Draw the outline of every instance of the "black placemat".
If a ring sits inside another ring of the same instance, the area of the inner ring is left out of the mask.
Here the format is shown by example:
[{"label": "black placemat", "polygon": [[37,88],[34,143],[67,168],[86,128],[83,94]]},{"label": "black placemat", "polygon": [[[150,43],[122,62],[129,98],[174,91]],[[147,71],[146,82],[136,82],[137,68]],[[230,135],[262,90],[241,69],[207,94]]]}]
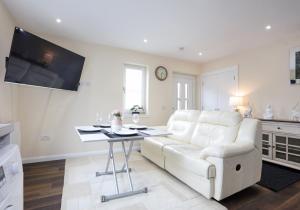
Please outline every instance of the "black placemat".
[{"label": "black placemat", "polygon": [[140,133],[129,135],[120,135],[113,133],[111,133],[104,129],[102,129],[101,132],[105,134],[107,136],[112,139],[114,138],[127,137],[136,137],[141,136],[139,137],[144,137],[146,136]]},{"label": "black placemat", "polygon": [[[112,139],[116,138],[125,137],[135,137],[133,136],[139,137],[137,136],[142,137],[146,137],[150,135],[144,133],[138,132],[137,134],[127,135],[120,135],[113,133],[110,132],[104,129],[102,129],[99,131],[85,131],[78,129],[77,129],[80,135],[94,134],[99,133],[103,133],[107,136]],[[146,129],[149,130],[153,130],[151,129]]]},{"label": "black placemat", "polygon": [[101,129],[100,131],[85,131],[78,129],[77,129],[80,135],[93,134],[97,133],[101,133]]}]

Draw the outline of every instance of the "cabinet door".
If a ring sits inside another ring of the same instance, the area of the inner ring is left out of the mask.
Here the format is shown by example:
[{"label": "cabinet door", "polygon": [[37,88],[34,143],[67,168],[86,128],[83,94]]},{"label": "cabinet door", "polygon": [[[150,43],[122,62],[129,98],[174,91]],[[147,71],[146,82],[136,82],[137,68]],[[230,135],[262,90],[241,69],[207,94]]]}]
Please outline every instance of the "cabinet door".
[{"label": "cabinet door", "polygon": [[272,159],[272,134],[267,132],[262,132],[262,154],[264,158]]},{"label": "cabinet door", "polygon": [[273,159],[276,160],[286,162],[287,160],[287,136],[283,134],[273,134]]},{"label": "cabinet door", "polygon": [[294,165],[300,166],[300,137],[298,136],[289,136],[287,137],[288,145],[288,155],[287,159],[289,162],[290,163]]}]

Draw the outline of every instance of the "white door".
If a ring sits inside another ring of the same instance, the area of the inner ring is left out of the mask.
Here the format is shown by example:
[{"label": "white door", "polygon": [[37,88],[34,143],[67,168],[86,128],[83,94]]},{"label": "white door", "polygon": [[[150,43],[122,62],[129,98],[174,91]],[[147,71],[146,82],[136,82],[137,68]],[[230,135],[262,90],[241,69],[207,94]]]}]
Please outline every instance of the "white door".
[{"label": "white door", "polygon": [[183,110],[191,109],[195,109],[195,83],[196,79],[195,76],[182,74],[174,73],[174,80],[173,78],[174,84],[173,83],[174,91],[174,96],[173,109],[176,110],[180,110],[185,109]]},{"label": "white door", "polygon": [[228,68],[208,73],[202,75],[201,96],[201,106],[202,110],[214,110],[229,111],[232,109],[229,105],[229,97],[237,94],[238,88],[238,66]]}]

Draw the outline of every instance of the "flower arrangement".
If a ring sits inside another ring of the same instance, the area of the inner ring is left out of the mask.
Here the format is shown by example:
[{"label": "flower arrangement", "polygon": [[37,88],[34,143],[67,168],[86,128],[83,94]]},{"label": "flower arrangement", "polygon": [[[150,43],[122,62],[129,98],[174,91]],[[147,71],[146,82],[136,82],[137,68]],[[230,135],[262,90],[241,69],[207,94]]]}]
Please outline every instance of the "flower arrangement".
[{"label": "flower arrangement", "polygon": [[135,105],[130,109],[131,113],[143,113],[144,112],[144,108],[143,107],[138,105]]},{"label": "flower arrangement", "polygon": [[111,122],[111,127],[112,131],[118,131],[122,129],[122,115],[121,111],[117,110],[114,110],[112,113],[113,118]]},{"label": "flower arrangement", "polygon": [[122,116],[122,115],[121,111],[117,110],[114,110],[112,113],[113,116],[117,118],[121,118]]}]

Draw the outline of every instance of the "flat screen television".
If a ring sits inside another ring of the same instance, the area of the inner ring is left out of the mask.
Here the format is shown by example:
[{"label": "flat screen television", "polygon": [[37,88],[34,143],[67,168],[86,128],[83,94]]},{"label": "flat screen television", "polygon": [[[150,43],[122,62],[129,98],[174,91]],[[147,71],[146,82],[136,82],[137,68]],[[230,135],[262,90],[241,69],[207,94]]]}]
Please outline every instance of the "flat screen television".
[{"label": "flat screen television", "polygon": [[15,83],[54,88],[76,91],[78,90],[79,83],[85,59],[84,57],[61,47],[28,32],[20,28],[16,27],[14,33],[10,52],[9,56],[6,60],[6,68],[5,81]]}]

